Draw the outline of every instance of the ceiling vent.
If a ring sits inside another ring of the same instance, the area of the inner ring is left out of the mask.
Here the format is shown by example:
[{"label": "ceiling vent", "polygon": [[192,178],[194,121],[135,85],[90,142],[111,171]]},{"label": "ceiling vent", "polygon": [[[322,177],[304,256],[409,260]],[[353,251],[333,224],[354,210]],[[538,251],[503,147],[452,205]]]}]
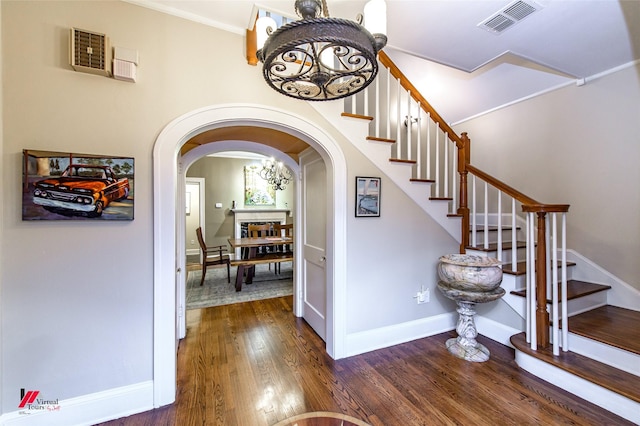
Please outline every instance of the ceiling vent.
[{"label": "ceiling vent", "polygon": [[530,0],[525,1],[521,0],[516,0],[503,8],[478,24],[479,27],[488,31],[494,34],[498,34],[518,23],[538,10],[542,9],[542,6],[534,1]]},{"label": "ceiling vent", "polygon": [[87,31],[76,28],[71,28],[70,41],[70,63],[74,70],[82,72],[106,76],[110,76],[110,56],[109,40],[106,35]]}]

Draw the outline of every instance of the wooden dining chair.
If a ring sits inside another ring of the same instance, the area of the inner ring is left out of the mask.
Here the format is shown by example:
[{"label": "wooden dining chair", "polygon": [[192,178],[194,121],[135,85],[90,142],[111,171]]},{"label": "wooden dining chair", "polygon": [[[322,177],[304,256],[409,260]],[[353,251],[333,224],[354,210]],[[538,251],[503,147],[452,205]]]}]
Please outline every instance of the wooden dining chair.
[{"label": "wooden dining chair", "polygon": [[230,257],[226,245],[211,246],[207,247],[203,236],[201,226],[196,229],[197,238],[202,252],[202,270],[200,286],[203,285],[208,266],[219,265],[226,265],[227,269],[228,281],[230,284]]},{"label": "wooden dining chair", "polygon": [[[248,232],[248,236],[252,238],[264,238],[269,237],[273,235],[272,227],[271,224],[248,224],[247,230]],[[261,247],[258,251],[259,254],[265,254],[267,247]]]},{"label": "wooden dining chair", "polygon": [[[293,243],[293,224],[283,224],[275,223],[273,226],[274,233],[273,231],[274,236],[285,238],[289,238]],[[281,254],[286,255],[293,255],[293,246],[290,244],[281,245],[275,246],[276,251]],[[275,264],[276,273],[280,273],[280,263]]]},{"label": "wooden dining chair", "polygon": [[[273,232],[271,224],[248,224],[247,230],[249,238],[265,238],[273,235]],[[260,246],[256,250],[256,256],[263,256],[267,254],[273,247]],[[269,271],[271,268],[271,263],[269,263]]]}]

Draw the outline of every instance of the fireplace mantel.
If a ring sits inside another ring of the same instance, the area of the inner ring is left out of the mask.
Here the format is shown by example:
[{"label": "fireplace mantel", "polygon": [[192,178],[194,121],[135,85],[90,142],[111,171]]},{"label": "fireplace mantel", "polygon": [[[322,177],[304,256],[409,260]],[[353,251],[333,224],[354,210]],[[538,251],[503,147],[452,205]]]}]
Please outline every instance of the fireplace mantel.
[{"label": "fireplace mantel", "polygon": [[273,209],[275,208],[265,209],[256,208],[252,209],[234,209],[230,210],[234,213],[235,218],[234,237],[239,239],[241,236],[241,223],[264,222],[277,222],[282,224],[286,224],[287,217],[289,214],[290,210],[286,209]]}]

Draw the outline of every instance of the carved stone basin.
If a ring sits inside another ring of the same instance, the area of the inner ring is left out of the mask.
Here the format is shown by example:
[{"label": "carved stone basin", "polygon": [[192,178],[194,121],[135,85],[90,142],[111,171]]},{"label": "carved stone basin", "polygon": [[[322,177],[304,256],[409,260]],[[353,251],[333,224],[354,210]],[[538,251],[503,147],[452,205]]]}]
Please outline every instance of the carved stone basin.
[{"label": "carved stone basin", "polygon": [[457,303],[459,316],[456,330],[459,337],[446,340],[446,346],[449,352],[458,357],[472,362],[483,362],[488,360],[490,355],[489,350],[483,345],[476,341],[477,332],[474,320],[476,303],[485,303],[497,300],[505,294],[505,290],[499,286],[502,280],[501,262],[497,259],[481,256],[461,254],[450,254],[441,257],[438,266],[438,273],[440,280],[437,287],[443,294]]},{"label": "carved stone basin", "polygon": [[451,254],[440,257],[438,267],[438,274],[440,279],[447,287],[458,290],[469,292],[489,292],[497,288],[500,284],[502,280],[502,273],[501,262],[497,259],[475,255],[459,254]]}]

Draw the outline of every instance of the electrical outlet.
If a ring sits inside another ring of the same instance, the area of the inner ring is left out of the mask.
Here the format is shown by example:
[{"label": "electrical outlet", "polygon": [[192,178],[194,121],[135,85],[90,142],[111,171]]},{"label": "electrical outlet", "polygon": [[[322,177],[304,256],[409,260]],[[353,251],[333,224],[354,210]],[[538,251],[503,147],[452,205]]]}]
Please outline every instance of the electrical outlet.
[{"label": "electrical outlet", "polygon": [[195,244],[195,240],[192,239],[191,241],[191,245],[194,245]]},{"label": "electrical outlet", "polygon": [[422,288],[422,291],[417,292],[416,296],[412,296],[416,299],[417,304],[422,304],[426,303],[430,301],[430,293],[429,289],[426,289]]}]

